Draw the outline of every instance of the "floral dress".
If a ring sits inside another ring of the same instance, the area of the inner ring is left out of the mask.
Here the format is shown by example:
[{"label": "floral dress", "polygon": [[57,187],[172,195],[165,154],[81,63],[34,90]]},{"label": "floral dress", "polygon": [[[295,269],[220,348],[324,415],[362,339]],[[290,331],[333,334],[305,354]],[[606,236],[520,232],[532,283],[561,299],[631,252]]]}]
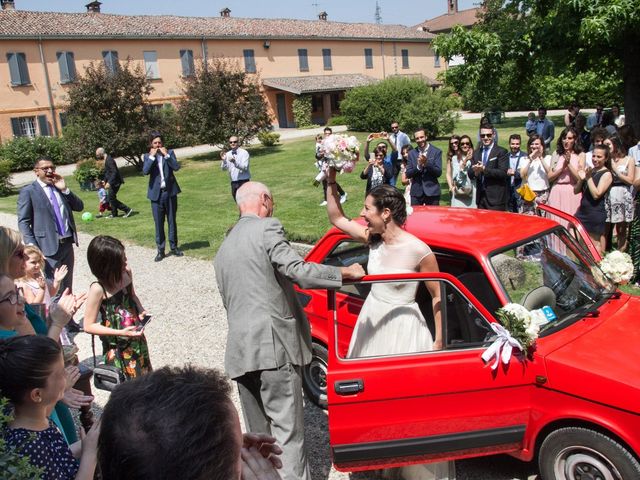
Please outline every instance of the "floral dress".
[{"label": "floral dress", "polygon": [[[106,364],[115,366],[121,369],[127,379],[135,378],[148,373],[152,370],[146,338],[143,335],[139,337],[125,337],[106,335],[101,337],[103,345],[104,360]],[[125,287],[109,298],[103,299],[100,308],[101,318],[101,324],[106,327],[120,330],[132,326],[140,326],[137,307],[131,296],[130,287]]]}]

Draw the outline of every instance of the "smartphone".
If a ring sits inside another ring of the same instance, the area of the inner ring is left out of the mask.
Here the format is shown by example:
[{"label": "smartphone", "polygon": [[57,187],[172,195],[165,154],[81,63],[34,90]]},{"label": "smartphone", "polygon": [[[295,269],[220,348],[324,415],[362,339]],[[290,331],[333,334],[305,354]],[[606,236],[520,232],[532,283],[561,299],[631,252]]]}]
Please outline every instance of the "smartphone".
[{"label": "smartphone", "polygon": [[140,326],[138,326],[137,330],[140,331],[144,330],[144,329],[150,321],[151,321],[152,317],[151,315],[145,315],[140,321]]}]

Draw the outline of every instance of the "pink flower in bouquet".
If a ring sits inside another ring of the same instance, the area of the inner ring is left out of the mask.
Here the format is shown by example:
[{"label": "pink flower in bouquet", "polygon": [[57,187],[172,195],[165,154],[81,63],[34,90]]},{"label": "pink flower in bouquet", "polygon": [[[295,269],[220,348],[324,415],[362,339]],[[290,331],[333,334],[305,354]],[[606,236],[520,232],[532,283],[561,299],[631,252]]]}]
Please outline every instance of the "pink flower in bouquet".
[{"label": "pink flower in bouquet", "polygon": [[343,134],[332,134],[323,140],[323,147],[325,151],[325,158],[328,160],[327,165],[340,172],[351,172],[354,168],[354,163],[358,160],[360,144],[355,136],[350,136]]}]

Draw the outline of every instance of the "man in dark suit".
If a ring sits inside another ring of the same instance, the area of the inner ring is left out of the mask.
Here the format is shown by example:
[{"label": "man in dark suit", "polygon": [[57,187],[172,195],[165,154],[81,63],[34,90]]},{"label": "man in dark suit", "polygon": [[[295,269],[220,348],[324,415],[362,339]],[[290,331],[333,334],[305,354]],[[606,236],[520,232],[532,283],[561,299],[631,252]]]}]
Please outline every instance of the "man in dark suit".
[{"label": "man in dark suit", "polygon": [[96,151],[96,159],[99,160],[104,161],[104,179],[106,183],[105,186],[108,192],[108,200],[112,212],[109,218],[118,217],[118,210],[124,211],[124,218],[128,217],[132,214],[133,210],[117,199],[117,194],[124,181],[120,173],[117,165],[114,159],[106,153],[104,148],[100,147]]},{"label": "man in dark suit", "polygon": [[440,185],[438,179],[442,173],[442,151],[436,147],[427,142],[427,135],[424,129],[418,129],[415,133],[416,149],[410,150],[405,175],[412,180],[410,193],[411,199],[411,205],[439,205],[441,193]]},{"label": "man in dark suit", "polygon": [[251,431],[273,435],[283,450],[282,480],[311,480],[304,444],[304,420],[301,373],[301,367],[311,362],[311,338],[309,324],[294,288],[294,283],[303,288],[338,288],[344,279],[359,279],[365,274],[363,268],[357,263],[344,268],[305,262],[287,241],[281,222],[273,217],[273,197],[266,186],[257,182],[247,182],[238,189],[236,199],[241,217],[224,240],[214,260],[216,280],[227,314],[229,328],[225,356],[225,370],[228,376],[237,382],[245,421],[245,428]]},{"label": "man in dark suit", "polygon": [[168,224],[168,231],[171,255],[183,256],[182,251],[178,249],[176,217],[177,209],[177,196],[181,191],[174,175],[174,171],[178,171],[180,167],[173,151],[164,148],[162,135],[156,131],[150,133],[150,152],[144,155],[143,175],[149,175],[149,180],[147,198],[151,201],[156,233],[157,254],[155,258],[156,263],[165,257],[165,239],[164,224],[166,216]]},{"label": "man in dark suit", "polygon": [[469,178],[476,180],[476,203],[478,208],[499,211],[505,211],[509,197],[509,156],[506,150],[494,143],[493,125],[487,124],[481,127],[480,134],[482,145],[474,153],[468,171]]},{"label": "man in dark suit", "polygon": [[37,246],[43,253],[46,259],[45,268],[45,277],[53,282],[54,271],[62,265],[67,266],[68,272],[61,285],[55,298],[59,298],[66,288],[72,289],[73,279],[74,257],[73,243],[78,244],[76,227],[72,211],[82,211],[84,207],[83,201],[69,190],[64,179],[55,172],[56,168],[49,157],[40,157],[33,166],[37,179],[33,183],[22,188],[19,194],[17,205],[18,226],[25,243]]}]

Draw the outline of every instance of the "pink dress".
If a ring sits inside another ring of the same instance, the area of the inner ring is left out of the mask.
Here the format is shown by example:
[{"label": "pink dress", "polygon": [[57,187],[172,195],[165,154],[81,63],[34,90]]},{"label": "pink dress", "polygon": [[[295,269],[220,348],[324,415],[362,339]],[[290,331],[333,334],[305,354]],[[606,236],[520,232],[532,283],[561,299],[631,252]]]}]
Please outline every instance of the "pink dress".
[{"label": "pink dress", "polygon": [[[568,169],[562,172],[555,182],[551,189],[547,204],[571,215],[575,215],[580,205],[582,193],[575,194],[574,189],[575,181],[571,176]],[[553,171],[564,169],[566,158],[562,155],[557,158],[557,162]],[[577,171],[579,164],[579,158],[578,154],[572,153],[570,159],[570,163]]]}]

